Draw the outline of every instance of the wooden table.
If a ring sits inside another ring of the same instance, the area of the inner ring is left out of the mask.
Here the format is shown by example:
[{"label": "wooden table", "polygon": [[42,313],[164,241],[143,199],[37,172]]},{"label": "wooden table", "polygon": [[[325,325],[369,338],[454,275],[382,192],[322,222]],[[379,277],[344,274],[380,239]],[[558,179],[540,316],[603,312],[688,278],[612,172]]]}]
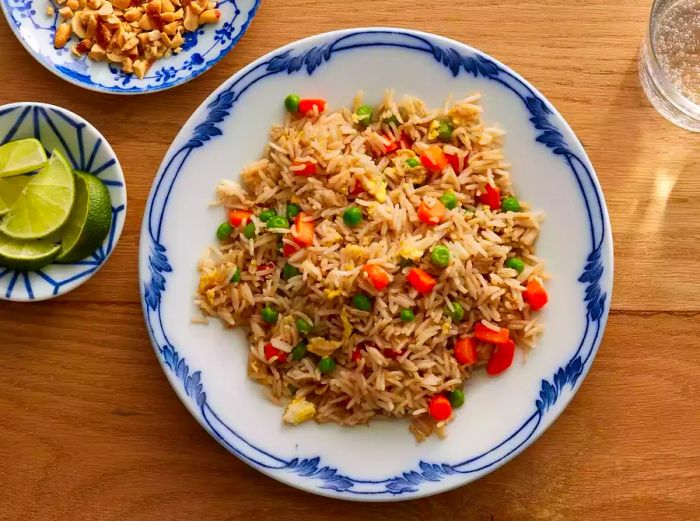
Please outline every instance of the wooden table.
[{"label": "wooden table", "polygon": [[[698,520],[700,514],[700,137],[666,123],[650,106],[639,87],[636,61],[651,1],[479,0],[452,2],[377,0],[296,1],[264,0],[254,23],[235,49],[212,70],[184,86],[149,97],[116,97],[84,91],[53,76],[26,53],[4,23],[0,23],[0,54],[3,71],[0,102],[30,100],[54,103],[83,115],[103,132],[118,153],[129,185],[129,216],[118,248],[107,266],[88,284],[57,300],[26,305],[0,302],[0,518],[14,520],[294,520],[298,519],[371,520]],[[476,46],[516,69],[534,84],[558,107],[585,145],[603,185],[613,224],[616,260],[614,299],[606,336],[590,374],[564,415],[530,448],[506,466],[475,483],[438,497],[405,503],[362,505],[320,498],[286,487],[260,474],[227,453],[190,416],[171,389],[153,355],[143,322],[138,292],[136,255],[142,213],[151,182],[165,151],[188,116],[217,85],[247,63],[284,43],[315,33],[352,26],[392,24],[439,33]]]}]

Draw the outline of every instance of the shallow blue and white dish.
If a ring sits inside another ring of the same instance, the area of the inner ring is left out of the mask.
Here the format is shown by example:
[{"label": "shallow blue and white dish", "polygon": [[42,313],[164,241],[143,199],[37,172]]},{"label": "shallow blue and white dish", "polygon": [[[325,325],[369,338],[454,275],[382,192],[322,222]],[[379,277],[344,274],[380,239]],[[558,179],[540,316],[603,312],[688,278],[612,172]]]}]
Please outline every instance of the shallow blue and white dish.
[{"label": "shallow blue and white dish", "polygon": [[[348,500],[383,501],[410,499],[446,491],[486,475],[521,452],[543,433],[570,401],[591,366],[602,337],[609,310],[613,276],[613,253],[610,225],[603,195],[592,167],[580,143],[565,121],[539,92],[503,64],[466,45],[434,35],[400,29],[371,28],[333,32],[298,41],[262,57],[226,81],[195,111],[168,151],[155,180],[145,212],[140,245],[140,284],[147,329],[165,373],[190,412],[215,439],[246,463],[276,479],[310,492]],[[264,398],[262,388],[246,377],[247,344],[243,333],[225,330],[216,320],[205,326],[193,323],[198,257],[214,240],[214,230],[222,218],[221,208],[209,208],[218,180],[237,177],[243,165],[260,158],[271,125],[284,117],[283,100],[288,93],[327,98],[330,109],[349,105],[360,88],[369,103],[378,103],[386,87],[421,97],[430,106],[442,106],[446,98],[481,91],[486,123],[498,122],[506,131],[505,154],[511,163],[515,192],[547,215],[538,244],[538,256],[543,258],[552,277],[547,286],[551,302],[541,317],[547,331],[525,361],[519,352],[512,368],[496,379],[478,375],[466,384],[467,401],[449,428],[449,438],[416,443],[404,422],[376,421],[368,427],[350,428],[309,422],[292,429],[281,424],[282,410]]]},{"label": "shallow blue and white dish", "polygon": [[73,168],[98,176],[108,187],[112,204],[112,221],[110,230],[101,247],[90,256],[78,262],[64,263],[56,262],[38,271],[20,272],[0,267],[0,299],[22,302],[46,300],[65,294],[86,282],[104,265],[116,246],[124,225],[127,201],[126,186],[122,170],[116,155],[102,134],[88,122],[73,112],[49,104],[29,102],[22,102],[0,106],[0,145],[13,140],[33,137],[40,141],[49,155],[54,149],[62,152]]},{"label": "shallow blue and white dish", "polygon": [[60,16],[56,7],[54,14],[49,16],[46,12],[47,6],[51,4],[52,0],[0,0],[0,4],[10,27],[23,46],[39,63],[58,76],[74,84],[91,90],[116,94],[142,94],[160,91],[185,83],[206,71],[224,57],[244,34],[256,13],[260,0],[221,0],[217,7],[221,12],[221,18],[216,24],[206,25],[191,33],[187,33],[181,53],[156,61],[149,69],[142,80],[135,75],[122,73],[119,67],[103,62],[94,62],[85,57],[77,58],[70,51],[72,44],[78,41],[74,36],[63,49],[55,49],[53,44],[55,31]]}]

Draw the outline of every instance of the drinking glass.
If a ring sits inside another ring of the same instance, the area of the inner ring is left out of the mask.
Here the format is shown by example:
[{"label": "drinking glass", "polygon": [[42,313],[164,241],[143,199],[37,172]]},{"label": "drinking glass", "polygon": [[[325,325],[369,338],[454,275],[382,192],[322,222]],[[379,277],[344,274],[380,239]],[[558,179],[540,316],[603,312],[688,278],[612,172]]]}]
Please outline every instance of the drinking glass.
[{"label": "drinking glass", "polygon": [[639,69],[641,84],[649,100],[659,113],[675,124],[692,131],[700,132],[700,0],[654,0],[652,8],[647,33],[640,50]]}]

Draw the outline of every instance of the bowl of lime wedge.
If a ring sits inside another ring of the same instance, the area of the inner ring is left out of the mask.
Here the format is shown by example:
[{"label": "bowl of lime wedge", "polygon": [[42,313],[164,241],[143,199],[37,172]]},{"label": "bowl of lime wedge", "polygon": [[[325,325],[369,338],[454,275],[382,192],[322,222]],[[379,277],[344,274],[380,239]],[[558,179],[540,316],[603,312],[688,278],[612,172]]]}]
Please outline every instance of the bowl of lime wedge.
[{"label": "bowl of lime wedge", "polygon": [[60,107],[39,103],[16,103],[0,107],[0,299],[18,301],[33,301],[49,299],[68,292],[85,282],[100,269],[115,248],[122,230],[126,213],[126,189],[123,173],[115,154],[105,138],[91,125],[81,117]]}]

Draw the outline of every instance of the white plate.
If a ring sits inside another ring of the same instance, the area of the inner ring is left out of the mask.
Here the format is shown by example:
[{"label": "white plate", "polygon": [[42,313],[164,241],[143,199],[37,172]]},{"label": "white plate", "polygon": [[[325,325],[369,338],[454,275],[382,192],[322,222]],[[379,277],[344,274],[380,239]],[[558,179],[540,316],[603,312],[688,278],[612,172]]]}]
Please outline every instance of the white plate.
[{"label": "white plate", "polygon": [[[192,414],[221,444],[244,461],[276,479],[314,493],[351,500],[380,501],[407,499],[435,494],[477,479],[511,459],[536,439],[567,405],[593,362],[606,322],[612,288],[613,256],[610,225],[604,200],[592,167],[579,141],[551,104],[517,74],[495,60],[463,44],[437,36],[400,29],[371,28],[333,32],[298,41],[264,56],[226,81],[194,113],[168,151],[153,186],[144,217],[140,248],[140,279],[146,323],[158,357],[171,383]],[[541,316],[547,331],[525,362],[519,352],[512,368],[498,378],[475,377],[466,384],[467,400],[443,441],[435,438],[417,445],[404,422],[375,421],[370,427],[347,428],[310,422],[292,429],[281,425],[282,410],[263,398],[262,388],[246,378],[247,345],[243,334],[224,330],[216,321],[206,326],[190,324],[197,281],[196,263],[201,253],[211,244],[223,210],[208,207],[220,179],[237,177],[243,165],[260,158],[270,125],[283,119],[283,99],[290,92],[327,99],[331,109],[349,105],[357,90],[364,89],[368,102],[377,102],[386,88],[418,96],[433,106],[441,106],[448,95],[462,96],[479,90],[483,95],[485,122],[498,122],[507,132],[504,152],[512,163],[515,192],[547,215],[537,249],[553,279],[547,284],[551,303]]]},{"label": "white plate", "polygon": [[35,138],[41,141],[48,154],[55,149],[61,151],[73,168],[96,175],[108,186],[112,204],[112,221],[110,230],[99,249],[83,260],[68,263],[56,262],[38,271],[26,272],[14,271],[0,267],[0,299],[23,302],[46,300],[68,293],[90,279],[107,261],[119,241],[125,220],[127,200],[126,185],[122,170],[116,155],[104,136],[94,127],[79,115],[59,107],[42,103],[23,102],[0,106],[0,145],[9,141],[26,138]]}]

